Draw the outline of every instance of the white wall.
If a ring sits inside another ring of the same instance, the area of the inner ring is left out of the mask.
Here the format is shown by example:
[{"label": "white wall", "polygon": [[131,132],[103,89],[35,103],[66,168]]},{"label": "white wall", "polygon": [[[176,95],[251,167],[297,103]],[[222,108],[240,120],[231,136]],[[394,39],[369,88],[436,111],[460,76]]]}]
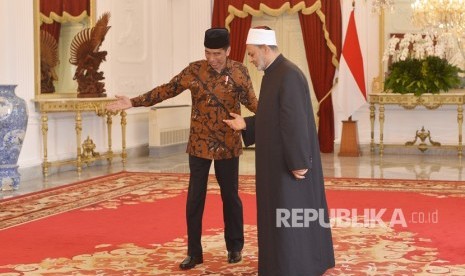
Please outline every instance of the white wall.
[{"label": "white wall", "polygon": [[[190,62],[203,57],[203,35],[205,30],[210,27],[212,4],[212,0],[159,0],[155,1],[145,0],[132,1],[126,0],[97,0],[97,15],[110,11],[111,15],[110,23],[111,27],[101,49],[108,51],[107,60],[101,67],[104,73],[107,93],[110,97],[123,94],[132,97],[143,93],[158,85],[168,81]],[[33,105],[34,93],[34,81],[33,0],[0,0],[0,36],[3,40],[0,44],[0,84],[17,84],[16,94],[28,102],[29,120],[25,140],[18,163],[22,169],[41,166],[42,160],[42,139],[40,127],[40,116]],[[49,115],[48,156],[50,161],[67,159],[75,156],[76,143],[74,135],[74,115],[70,113]],[[148,108],[135,108],[128,110],[127,141],[127,149],[148,145]],[[107,146],[105,120],[86,113],[83,117],[83,140],[89,135],[97,145],[97,151],[104,151]],[[114,119],[113,124],[113,148],[116,152],[121,150],[119,119]],[[190,104],[190,95],[188,91],[181,95],[161,105]],[[176,120],[175,113],[172,118]]]},{"label": "white wall", "polygon": [[39,118],[34,111],[34,107],[31,99],[34,99],[34,61],[33,16],[32,18],[33,10],[32,0],[22,0],[16,1],[0,0],[0,35],[1,39],[0,48],[0,84],[17,84],[16,95],[26,100],[28,105],[29,115],[28,127],[25,138],[23,149],[18,163],[22,166],[29,166],[40,163],[38,157],[41,152],[41,140],[38,136],[40,132],[39,125]]},{"label": "white wall", "polygon": [[[191,61],[203,58],[203,33],[210,26],[212,5],[212,0],[140,0],[136,1],[122,0],[97,0],[97,14],[109,11],[111,15],[110,23],[111,28],[101,48],[108,51],[107,61],[101,65],[106,79],[106,89],[110,97],[117,94],[123,94],[130,97],[138,95],[168,81]],[[3,40],[0,44],[0,84],[19,84],[15,93],[27,101],[29,112],[29,122],[25,140],[18,164],[23,168],[40,166],[42,159],[42,140],[40,128],[40,118],[32,102],[34,97],[33,20],[33,0],[0,0],[0,36]],[[403,142],[413,136],[415,130],[424,125],[433,129],[431,133],[442,137],[432,137],[443,143],[455,143],[457,139],[455,109],[434,112],[421,110],[415,112],[403,110],[399,108],[387,108],[386,113],[385,142]],[[357,10],[356,14],[361,46],[364,57],[367,87],[370,93],[372,80],[378,73],[378,17],[370,13],[371,1],[357,0]],[[53,161],[74,157],[76,148],[74,136],[74,118],[72,114],[51,114],[49,121],[49,159]],[[148,144],[148,108],[135,108],[128,111],[127,145],[129,149]],[[100,151],[106,148],[106,134],[104,121],[92,115],[85,115],[83,119],[83,138],[90,134]],[[364,106],[352,117],[358,121],[360,144],[368,144],[370,139],[370,130],[368,106]],[[115,119],[113,131],[113,148],[117,151],[121,149],[119,121]],[[189,91],[181,95],[160,105],[190,104]],[[336,131],[336,144],[340,141],[340,111],[335,109]],[[345,25],[351,8],[345,2],[351,1],[342,1],[344,21]],[[176,113],[171,119],[176,120]]]}]

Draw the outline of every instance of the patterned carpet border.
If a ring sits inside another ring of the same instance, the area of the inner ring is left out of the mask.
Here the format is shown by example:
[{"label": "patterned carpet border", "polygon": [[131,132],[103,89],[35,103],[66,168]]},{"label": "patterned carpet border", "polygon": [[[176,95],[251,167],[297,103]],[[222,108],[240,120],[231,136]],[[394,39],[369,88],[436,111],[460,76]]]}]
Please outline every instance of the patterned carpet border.
[{"label": "patterned carpet border", "polygon": [[383,191],[399,191],[408,192],[427,193],[450,194],[465,194],[465,182],[461,181],[435,180],[417,180],[395,179],[364,178],[348,178],[326,177],[325,180],[325,186],[327,189],[338,190],[352,190]]},{"label": "patterned carpet border", "polygon": [[94,178],[87,180],[26,195],[15,198],[0,201],[0,229],[4,229],[52,215],[65,212],[83,207],[117,197],[154,184],[154,180],[178,181],[182,178],[188,177],[188,174],[166,174],[135,172],[124,172]]},{"label": "patterned carpet border", "polygon": [[[186,191],[189,178],[189,174],[183,173],[169,173],[131,172],[124,171],[115,174],[98,177],[14,198],[0,201],[0,229],[4,229],[49,216],[77,209],[114,198],[155,185],[160,185],[174,196]],[[457,181],[441,181],[419,180],[352,178],[345,178],[327,177],[325,181],[326,188],[334,190],[399,191],[414,192],[439,195],[460,196],[465,195],[465,183]],[[255,175],[240,175],[240,188],[242,193],[255,194]],[[210,175],[209,189],[218,193],[219,189],[214,175]]]}]

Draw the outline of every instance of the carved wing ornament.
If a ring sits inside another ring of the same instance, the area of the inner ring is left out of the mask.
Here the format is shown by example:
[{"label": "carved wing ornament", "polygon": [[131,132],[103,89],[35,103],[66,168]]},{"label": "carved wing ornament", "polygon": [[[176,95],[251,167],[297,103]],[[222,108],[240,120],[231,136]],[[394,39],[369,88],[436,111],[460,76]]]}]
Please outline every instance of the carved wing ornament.
[{"label": "carved wing ornament", "polygon": [[58,52],[58,45],[56,39],[48,32],[44,30],[40,30],[40,45],[41,53],[40,51],[41,85],[41,91],[44,93],[51,93],[55,92],[55,88],[53,82],[58,80],[58,77],[55,68],[59,63]]},{"label": "carved wing ornament", "polygon": [[98,72],[99,66],[105,59],[107,52],[99,50],[110,27],[108,26],[110,15],[109,13],[104,13],[92,28],[87,28],[79,32],[74,38],[71,44],[70,55],[70,63],[76,66],[76,71],[74,77],[78,83],[78,97],[105,97],[104,83],[99,81],[104,80],[103,72]]},{"label": "carved wing ornament", "polygon": [[98,51],[99,48],[103,42],[105,37],[107,33],[110,28],[110,26],[108,26],[110,17],[110,14],[107,12],[102,15],[96,23],[94,27],[92,29],[91,44],[94,50],[94,51]]},{"label": "carved wing ornament", "polygon": [[98,52],[99,48],[103,42],[106,34],[110,28],[110,26],[108,26],[110,15],[109,13],[104,13],[101,17],[96,23],[94,27],[84,29],[77,34],[74,38],[71,45],[71,54],[70,63],[74,65],[78,65],[79,61],[84,59],[89,53],[94,52]]},{"label": "carved wing ornament", "polygon": [[75,65],[79,67],[80,60],[82,62],[89,53],[92,52],[91,41],[91,34],[92,30],[93,29],[87,28],[79,32],[74,38],[71,45],[70,53],[71,53],[69,62],[74,65]]}]

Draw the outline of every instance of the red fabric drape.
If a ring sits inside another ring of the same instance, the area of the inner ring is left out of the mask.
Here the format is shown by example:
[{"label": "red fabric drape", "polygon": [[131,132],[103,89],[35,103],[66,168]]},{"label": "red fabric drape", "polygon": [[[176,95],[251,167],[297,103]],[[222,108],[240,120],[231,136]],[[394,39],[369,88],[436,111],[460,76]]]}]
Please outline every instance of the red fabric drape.
[{"label": "red fabric drape", "polygon": [[[59,16],[63,16],[63,12],[66,12],[72,16],[79,16],[83,11],[87,11],[87,14],[90,14],[90,0],[45,0],[47,1],[42,0],[40,3],[40,11],[44,16],[50,17],[50,14],[53,12]],[[58,43],[61,26],[59,22],[54,21],[52,24],[47,24],[43,23],[41,26],[41,30],[45,30],[51,34],[56,40]]]},{"label": "red fabric drape", "polygon": [[47,24],[43,23],[40,28],[42,30],[44,30],[52,35],[58,43],[60,34],[61,24],[55,21],[51,24]]},{"label": "red fabric drape", "polygon": [[[240,1],[236,0],[231,0],[227,1],[227,0],[223,2],[229,2],[229,5],[232,5],[237,8],[237,9],[242,10],[243,6],[243,4],[246,4],[252,8],[256,10],[259,10],[260,6],[261,3],[265,4],[268,7],[272,9],[279,9],[284,3],[289,2],[291,5],[291,7],[298,3],[303,1],[304,0],[268,0],[264,1],[260,0],[244,0]],[[303,2],[306,2],[307,6],[309,6],[315,2],[317,0],[306,0]]]},{"label": "red fabric drape", "polygon": [[232,21],[230,25],[231,31],[230,40],[231,38],[231,49],[230,58],[239,62],[243,62],[246,50],[246,43],[248,32],[251,26],[252,17],[249,16],[245,18],[236,18]]},{"label": "red fabric drape", "polygon": [[225,20],[228,15],[228,9],[229,3],[232,1],[218,0],[214,0],[214,7],[212,17],[212,27],[224,27],[225,25]]},{"label": "red fabric drape", "polygon": [[[236,61],[243,62],[246,50],[246,42],[248,31],[251,26],[252,16],[248,16],[244,18],[235,17],[230,26],[230,35],[231,47],[230,58]],[[228,8],[229,4],[230,4],[236,7],[242,7],[245,1],[241,0],[224,1],[220,0],[215,0],[214,5],[216,11],[216,14],[214,10],[212,21],[212,27],[225,27],[225,19],[228,15]]]},{"label": "red fabric drape", "polygon": [[42,0],[40,3],[40,12],[49,18],[52,11],[61,17],[64,11],[73,16],[79,16],[83,11],[87,11],[88,15],[90,12],[90,0],[45,0],[47,1]]},{"label": "red fabric drape", "polygon": [[[317,98],[320,102],[331,89],[333,85],[333,81],[336,69],[332,63],[332,54],[326,44],[322,27],[322,22],[316,13],[305,15],[299,13],[308,65],[313,86]],[[318,134],[320,145],[320,150],[325,153],[329,153],[334,151],[334,117],[332,101],[330,95],[320,104],[319,115],[319,125]],[[342,44],[342,19],[340,1],[321,1],[322,5],[321,10],[325,14],[326,24],[326,28],[330,36],[331,40],[336,47],[339,61]]]},{"label": "red fabric drape", "polygon": [[[316,96],[319,101],[331,90],[335,72],[335,68],[332,62],[332,54],[329,48],[327,47],[323,29],[323,24],[316,13],[304,16],[300,11],[299,13],[308,65],[314,89]],[[229,4],[239,10],[243,9],[244,3],[256,10],[260,9],[260,2],[272,9],[279,9],[284,3],[289,2],[291,7],[302,1],[300,0],[270,0],[266,1],[256,0],[215,0],[212,19],[212,27],[224,27],[226,18],[229,16],[228,8]],[[320,151],[328,153],[334,151],[334,117],[331,97],[329,96],[321,103],[319,111],[319,135]],[[330,39],[336,47],[339,60],[342,37],[342,25],[340,1],[321,0],[322,7],[321,9],[325,16],[326,26]],[[231,43],[232,47],[230,55],[232,59],[242,62],[245,54],[245,43],[248,30],[251,25],[252,15],[245,18],[234,17],[234,20],[230,24]],[[317,0],[305,0],[306,7],[312,6]]]}]

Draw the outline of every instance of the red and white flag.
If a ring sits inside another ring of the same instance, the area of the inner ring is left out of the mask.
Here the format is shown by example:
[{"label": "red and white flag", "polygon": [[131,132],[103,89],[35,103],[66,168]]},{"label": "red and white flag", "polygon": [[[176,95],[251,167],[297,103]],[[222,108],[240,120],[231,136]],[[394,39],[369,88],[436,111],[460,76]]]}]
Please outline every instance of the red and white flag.
[{"label": "red and white flag", "polygon": [[350,15],[346,34],[339,65],[338,84],[338,89],[334,96],[334,99],[339,110],[343,114],[343,118],[347,119],[355,113],[359,108],[365,104],[367,100],[363,61],[354,15],[354,10],[352,10]]}]

